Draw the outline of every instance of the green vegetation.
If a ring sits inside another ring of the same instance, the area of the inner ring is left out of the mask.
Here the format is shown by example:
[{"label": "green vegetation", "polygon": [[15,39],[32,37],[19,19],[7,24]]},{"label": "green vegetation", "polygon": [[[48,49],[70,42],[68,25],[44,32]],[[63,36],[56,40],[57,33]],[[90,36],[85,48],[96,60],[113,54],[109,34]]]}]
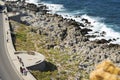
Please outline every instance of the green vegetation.
[{"label": "green vegetation", "polygon": [[[62,52],[58,49],[48,49],[44,46],[51,41],[46,40],[47,36],[38,34],[32,30],[34,29],[29,26],[26,26],[22,24],[12,21],[11,20],[12,25],[16,28],[14,30],[16,34],[16,37],[15,46],[18,51],[20,50],[33,51],[37,51],[41,53],[46,56],[46,61],[47,61],[53,64],[57,67],[57,70],[41,72],[42,71],[31,71],[31,72],[37,79],[38,80],[52,80],[50,79],[59,80],[74,80],[74,79],[76,75],[78,71],[79,73],[78,67],[77,67],[79,63],[79,59],[73,60],[73,57],[77,56],[74,54],[72,58],[70,54],[67,54],[67,53],[69,50],[69,48],[65,50],[67,51]],[[49,65],[47,66],[51,69],[52,69],[55,68]],[[56,38],[56,44],[59,44],[59,42]],[[17,27],[14,26],[19,26]]]},{"label": "green vegetation", "polygon": [[31,72],[37,79],[38,80],[51,80],[52,76],[58,75],[57,74],[56,75],[57,71],[51,72],[50,71],[46,72],[35,71],[31,71]]}]

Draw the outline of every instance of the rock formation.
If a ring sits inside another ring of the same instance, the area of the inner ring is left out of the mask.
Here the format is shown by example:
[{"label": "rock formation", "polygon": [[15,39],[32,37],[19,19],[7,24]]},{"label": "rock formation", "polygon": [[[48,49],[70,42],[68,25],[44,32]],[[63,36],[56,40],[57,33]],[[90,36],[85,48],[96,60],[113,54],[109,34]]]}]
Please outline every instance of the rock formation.
[{"label": "rock formation", "polygon": [[90,73],[90,80],[120,80],[120,68],[116,67],[110,60],[106,60],[97,65],[95,70]]}]

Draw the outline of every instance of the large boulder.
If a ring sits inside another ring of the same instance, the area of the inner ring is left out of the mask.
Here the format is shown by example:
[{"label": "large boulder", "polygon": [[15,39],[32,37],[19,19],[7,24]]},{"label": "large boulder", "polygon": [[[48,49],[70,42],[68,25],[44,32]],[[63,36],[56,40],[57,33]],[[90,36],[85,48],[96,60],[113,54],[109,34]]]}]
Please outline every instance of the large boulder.
[{"label": "large boulder", "polygon": [[85,29],[81,29],[81,34],[84,35],[88,34],[88,32],[92,31],[92,29],[84,28]]},{"label": "large boulder", "polygon": [[90,73],[90,80],[120,80],[120,68],[116,67],[110,60],[106,60],[102,62],[96,66],[95,70]]}]

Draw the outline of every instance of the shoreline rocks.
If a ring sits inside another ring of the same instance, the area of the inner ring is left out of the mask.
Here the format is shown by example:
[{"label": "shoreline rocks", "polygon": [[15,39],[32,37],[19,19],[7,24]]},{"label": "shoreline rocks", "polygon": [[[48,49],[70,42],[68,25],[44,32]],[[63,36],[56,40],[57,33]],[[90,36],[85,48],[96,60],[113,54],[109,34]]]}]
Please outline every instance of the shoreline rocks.
[{"label": "shoreline rocks", "polygon": [[[119,54],[118,56],[120,49],[120,45],[116,44],[109,44],[110,40],[106,40],[104,39],[100,40],[90,41],[89,40],[90,37],[96,37],[93,35],[94,36],[87,36],[88,32],[92,31],[92,30],[86,27],[85,24],[81,23],[79,23],[71,19],[67,19],[62,17],[62,16],[55,14],[47,14],[49,13],[42,15],[44,14],[40,15],[38,14],[40,13],[36,13],[36,14],[26,12],[26,16],[21,16],[21,22],[26,22],[30,25],[29,27],[31,28],[31,32],[38,33],[36,34],[42,35],[46,37],[45,41],[46,43],[45,48],[50,49],[52,48],[53,49],[59,48],[62,51],[60,52],[65,52],[67,47],[69,49],[68,52],[65,53],[68,54],[71,56],[77,56],[70,59],[70,62],[79,61],[79,64],[76,66],[78,67],[80,71],[85,71],[87,75],[93,68],[94,70],[94,65],[95,65],[101,61],[105,59],[109,59],[116,63],[116,64],[120,66],[119,62],[120,58]],[[107,33],[103,32],[100,34],[103,36]],[[90,25],[89,21],[85,20],[82,20],[86,22],[84,23],[89,23]],[[80,74],[83,75],[85,74]],[[115,57],[116,56],[118,57]]]},{"label": "shoreline rocks", "polygon": [[[100,39],[102,40],[89,41],[89,38],[85,35],[89,33],[88,32],[92,31],[93,30],[86,28],[82,29],[77,25],[79,24],[74,23],[74,21],[72,20],[60,18],[62,17],[58,15],[55,15],[48,17],[49,14],[48,14],[41,16],[42,19],[42,17],[47,18],[47,21],[45,18],[43,23],[43,21],[39,21],[40,24],[41,22],[41,26],[39,26],[41,31],[42,31],[41,33],[45,32],[46,33],[51,36],[48,36],[50,40],[50,37],[52,37],[54,42],[55,38],[59,39],[60,43],[59,41],[60,44],[65,44],[62,46],[68,48],[68,46],[71,50],[69,51],[75,53],[79,53],[81,54],[78,55],[83,56],[83,59],[82,64],[80,61],[80,65],[78,65],[80,69],[83,69],[89,72],[86,73],[88,73],[93,69],[90,69],[93,68],[92,66],[96,64],[105,59],[109,58],[113,61],[116,62],[118,62],[114,60],[117,58],[113,57],[112,58],[112,54],[114,54],[120,50],[119,45],[115,44],[109,44],[109,45],[107,44],[111,41],[110,40]],[[46,25],[42,26],[45,22]],[[82,54],[81,53],[82,51],[85,51]],[[56,46],[59,46],[60,47],[58,43]],[[104,34],[105,34],[105,32],[101,33]],[[113,47],[117,47],[116,49]],[[72,47],[75,46],[74,48]],[[51,48],[53,48],[52,46]],[[94,46],[95,45],[97,46]],[[105,46],[107,47],[104,47]],[[83,49],[82,48],[83,46]],[[110,49],[112,50],[109,50]]]}]

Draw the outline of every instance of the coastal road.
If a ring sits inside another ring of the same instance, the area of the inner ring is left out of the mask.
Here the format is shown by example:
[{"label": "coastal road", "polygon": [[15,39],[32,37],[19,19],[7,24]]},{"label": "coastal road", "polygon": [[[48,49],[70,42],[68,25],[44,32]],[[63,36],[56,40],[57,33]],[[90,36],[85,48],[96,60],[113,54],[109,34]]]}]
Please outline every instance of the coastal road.
[{"label": "coastal road", "polygon": [[23,76],[20,76],[18,72],[17,71],[17,70],[13,64],[13,63],[9,55],[7,47],[7,41],[5,29],[6,23],[5,25],[6,21],[5,18],[5,14],[4,13],[0,13],[0,78],[3,80],[23,80],[22,77]]}]

